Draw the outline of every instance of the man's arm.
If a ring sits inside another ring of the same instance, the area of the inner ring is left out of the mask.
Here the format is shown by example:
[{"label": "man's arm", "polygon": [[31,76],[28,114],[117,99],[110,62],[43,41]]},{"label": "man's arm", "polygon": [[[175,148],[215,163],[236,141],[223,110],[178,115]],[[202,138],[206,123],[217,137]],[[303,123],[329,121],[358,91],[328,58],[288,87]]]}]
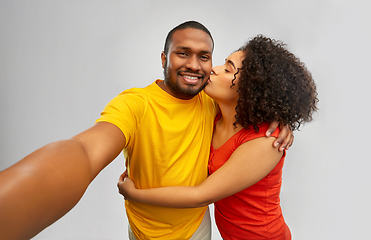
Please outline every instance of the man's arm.
[{"label": "man's arm", "polygon": [[75,206],[82,196],[90,183],[102,169],[115,159],[125,145],[126,139],[120,129],[113,124],[104,122],[95,124],[94,126],[70,139],[51,143],[37,150],[7,169],[0,172],[0,239],[29,239],[60,218]]}]

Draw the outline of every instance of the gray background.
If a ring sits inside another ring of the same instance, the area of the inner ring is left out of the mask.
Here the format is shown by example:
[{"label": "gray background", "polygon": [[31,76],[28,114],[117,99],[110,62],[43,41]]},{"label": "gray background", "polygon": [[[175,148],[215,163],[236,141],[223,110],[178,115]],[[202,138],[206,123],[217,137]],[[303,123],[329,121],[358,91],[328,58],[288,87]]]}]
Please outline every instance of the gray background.
[{"label": "gray background", "polygon": [[[367,1],[314,0],[310,1],[194,1],[54,0],[28,0],[20,1],[0,0],[0,170],[5,169],[36,149],[52,141],[68,138],[91,126],[109,100],[127,88],[145,86],[162,77],[160,56],[166,35],[171,28],[187,20],[198,20],[209,28],[215,40],[214,65],[220,65],[228,55],[250,38],[260,33],[286,42],[290,50],[304,61],[316,80],[320,99],[319,112],[312,123],[305,125],[300,132],[296,132],[294,145],[288,152],[284,173],[281,198],[284,216],[295,240],[368,239],[371,210],[369,206],[370,181],[367,175],[370,165],[368,128],[370,95],[369,90],[370,45],[369,40],[371,18],[368,14]],[[124,159],[122,155],[99,174],[76,207],[61,219],[34,238],[60,240],[127,239],[127,220],[123,205],[123,198],[117,193],[116,182],[124,167]],[[221,239],[214,226],[212,239]]]}]

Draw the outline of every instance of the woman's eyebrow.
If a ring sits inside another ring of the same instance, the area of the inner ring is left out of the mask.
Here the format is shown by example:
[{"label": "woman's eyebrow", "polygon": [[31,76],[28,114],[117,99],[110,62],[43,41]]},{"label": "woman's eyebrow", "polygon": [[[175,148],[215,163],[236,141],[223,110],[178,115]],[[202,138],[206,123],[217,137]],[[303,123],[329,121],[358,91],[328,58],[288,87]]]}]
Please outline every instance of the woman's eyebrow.
[{"label": "woman's eyebrow", "polygon": [[234,62],[229,59],[226,59],[226,63],[230,64],[230,66],[231,64],[233,68],[236,69],[235,64],[233,63]]}]

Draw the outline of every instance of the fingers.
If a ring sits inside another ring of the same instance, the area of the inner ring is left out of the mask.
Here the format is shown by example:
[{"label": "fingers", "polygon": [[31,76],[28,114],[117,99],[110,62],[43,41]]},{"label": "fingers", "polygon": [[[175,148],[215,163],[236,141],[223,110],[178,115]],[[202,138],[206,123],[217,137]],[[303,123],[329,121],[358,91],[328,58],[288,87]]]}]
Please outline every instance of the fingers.
[{"label": "fingers", "polygon": [[282,143],[280,147],[279,146],[279,151],[287,150],[291,147],[293,140],[293,136],[291,132],[285,139]]},{"label": "fingers", "polygon": [[125,184],[125,180],[129,179],[127,178],[126,177],[123,181],[119,181],[117,184],[119,194],[123,195],[125,199],[125,193],[124,188]]},{"label": "fingers", "polygon": [[288,150],[291,146],[293,143],[294,136],[293,133],[288,125],[280,124],[280,128],[281,130],[277,138],[274,142],[274,147],[279,147],[279,151],[281,152],[285,150],[285,149]]},{"label": "fingers", "polygon": [[128,176],[127,171],[126,169],[120,176],[117,184],[118,189],[119,193],[123,195],[123,193],[122,193],[120,185],[125,182],[125,178],[126,180]]},{"label": "fingers", "polygon": [[120,175],[119,180],[120,181],[124,181],[124,179],[128,177],[127,170],[126,170]]},{"label": "fingers", "polygon": [[270,123],[268,130],[266,131],[266,135],[267,137],[271,136],[271,135],[276,129],[279,125],[279,122],[277,121],[273,121],[275,122]]},{"label": "fingers", "polygon": [[120,176],[117,184],[118,190],[119,193],[123,196],[125,200],[129,200],[128,196],[127,195],[127,191],[130,189],[135,189],[135,185],[133,181],[128,177],[127,170],[125,170]]},{"label": "fingers", "polygon": [[294,140],[294,136],[292,133],[291,138],[289,143],[286,147],[286,151],[287,150],[292,146]]}]

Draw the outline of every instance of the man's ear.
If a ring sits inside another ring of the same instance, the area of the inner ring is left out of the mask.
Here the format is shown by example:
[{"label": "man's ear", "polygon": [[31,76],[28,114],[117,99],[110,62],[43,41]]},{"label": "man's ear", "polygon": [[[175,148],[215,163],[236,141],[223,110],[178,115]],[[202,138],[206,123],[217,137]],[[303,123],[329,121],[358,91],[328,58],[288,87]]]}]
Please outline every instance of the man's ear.
[{"label": "man's ear", "polygon": [[165,64],[167,59],[166,60],[166,55],[164,51],[162,51],[161,56],[162,63],[162,67],[165,68]]}]

